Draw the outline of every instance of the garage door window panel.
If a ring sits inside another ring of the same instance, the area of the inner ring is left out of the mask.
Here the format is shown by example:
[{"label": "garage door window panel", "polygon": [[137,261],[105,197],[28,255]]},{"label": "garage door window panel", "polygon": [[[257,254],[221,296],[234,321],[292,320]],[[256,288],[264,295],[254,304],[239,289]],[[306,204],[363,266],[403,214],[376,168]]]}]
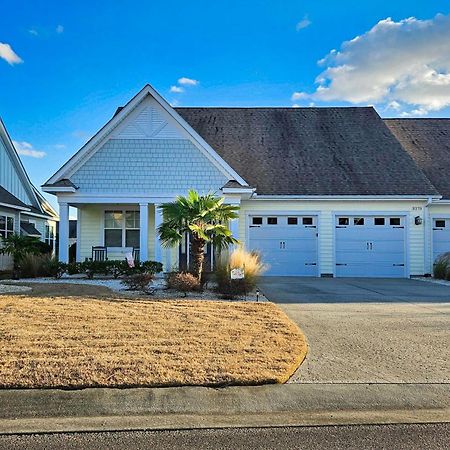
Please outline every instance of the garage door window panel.
[{"label": "garage door window panel", "polygon": [[277,225],[278,223],[278,218],[276,217],[268,217],[267,220],[267,224],[270,225]]},{"label": "garage door window panel", "polygon": [[296,217],[288,217],[287,222],[288,225],[298,225],[298,218]]}]

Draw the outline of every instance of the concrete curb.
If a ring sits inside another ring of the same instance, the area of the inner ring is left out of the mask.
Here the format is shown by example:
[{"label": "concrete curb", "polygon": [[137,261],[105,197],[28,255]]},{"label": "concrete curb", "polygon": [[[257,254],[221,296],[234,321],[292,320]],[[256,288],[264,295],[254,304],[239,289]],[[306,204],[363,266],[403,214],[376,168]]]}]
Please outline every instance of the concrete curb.
[{"label": "concrete curb", "polygon": [[365,424],[450,422],[450,384],[307,384],[303,385],[278,385],[216,389],[197,387],[169,388],[105,389],[89,389],[73,391],[55,390],[0,390],[0,433],[7,434],[49,432],[100,431],[131,430],[212,428]]}]

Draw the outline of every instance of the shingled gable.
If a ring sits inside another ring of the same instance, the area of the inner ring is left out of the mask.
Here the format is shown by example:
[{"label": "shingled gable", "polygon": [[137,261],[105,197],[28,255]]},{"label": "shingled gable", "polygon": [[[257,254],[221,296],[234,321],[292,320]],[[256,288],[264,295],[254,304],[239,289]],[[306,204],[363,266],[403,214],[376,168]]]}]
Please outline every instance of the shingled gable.
[{"label": "shingled gable", "polygon": [[65,183],[71,183],[70,176],[90,158],[108,139],[113,131],[133,112],[135,108],[149,96],[155,100],[182,128],[192,142],[223,174],[230,179],[235,179],[244,186],[248,183],[224,160],[211,147],[190,125],[183,120],[164,98],[159,95],[148,83],[144,88],[129,101],[124,107],[118,108],[113,117],[65,164],[42,186],[44,191],[52,192],[57,192],[57,188],[62,188],[61,191],[70,187],[58,184],[61,180],[66,180]]},{"label": "shingled gable", "polygon": [[424,173],[442,195],[443,199],[450,200],[450,119],[411,119],[384,119],[385,123],[394,135]]},{"label": "shingled gable", "polygon": [[324,108],[176,108],[176,110],[251,186],[255,187],[258,195],[348,196],[437,196],[438,192],[391,133],[374,109],[370,107],[355,107],[345,108],[328,107]]}]

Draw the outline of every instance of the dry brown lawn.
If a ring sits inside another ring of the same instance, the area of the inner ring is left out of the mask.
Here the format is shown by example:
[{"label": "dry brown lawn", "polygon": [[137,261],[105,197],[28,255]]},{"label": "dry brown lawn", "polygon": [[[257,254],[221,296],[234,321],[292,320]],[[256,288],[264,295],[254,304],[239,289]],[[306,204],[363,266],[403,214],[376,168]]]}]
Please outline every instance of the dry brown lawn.
[{"label": "dry brown lawn", "polygon": [[285,382],[305,358],[307,347],[306,340],[299,328],[277,307],[270,303],[247,303],[175,300],[171,301],[140,301],[95,299],[87,297],[36,297],[25,295],[2,295],[0,299],[0,387],[7,388],[63,387],[78,388],[92,386],[153,386],[255,384]]}]

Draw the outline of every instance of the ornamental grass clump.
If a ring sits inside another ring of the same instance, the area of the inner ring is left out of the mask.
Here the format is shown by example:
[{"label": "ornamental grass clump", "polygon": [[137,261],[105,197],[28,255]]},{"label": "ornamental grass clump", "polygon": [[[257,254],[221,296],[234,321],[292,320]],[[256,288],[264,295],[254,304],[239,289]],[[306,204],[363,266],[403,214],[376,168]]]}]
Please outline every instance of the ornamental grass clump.
[{"label": "ornamental grass clump", "polygon": [[[217,291],[226,296],[232,298],[237,295],[244,295],[252,291],[256,286],[258,278],[267,270],[267,266],[263,263],[259,254],[255,252],[249,252],[240,247],[227,254],[225,254],[220,257],[215,270],[215,277],[217,285]],[[242,269],[245,276],[241,279],[232,279],[231,275],[232,269]]]},{"label": "ornamental grass clump", "polygon": [[433,274],[436,279],[450,280],[450,251],[439,256],[436,260],[433,267]]}]

